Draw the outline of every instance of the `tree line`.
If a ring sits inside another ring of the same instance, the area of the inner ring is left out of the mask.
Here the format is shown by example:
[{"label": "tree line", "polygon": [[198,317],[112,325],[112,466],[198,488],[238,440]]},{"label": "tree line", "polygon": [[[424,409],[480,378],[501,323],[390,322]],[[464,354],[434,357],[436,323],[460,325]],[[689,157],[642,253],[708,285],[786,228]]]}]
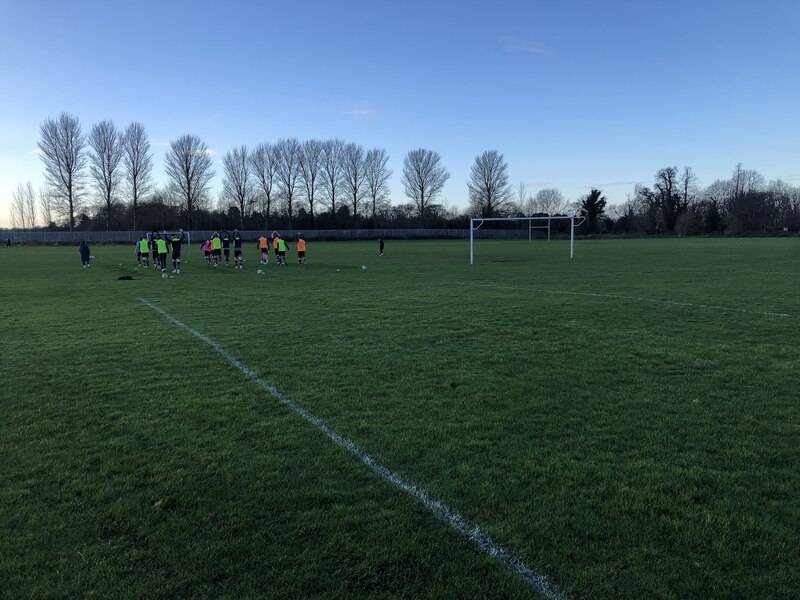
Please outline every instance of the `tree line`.
[{"label": "tree line", "polygon": [[700,189],[691,167],[658,169],[651,186],[637,185],[622,205],[609,206],[602,190],[594,189],[570,203],[557,188],[545,188],[531,195],[525,182],[515,188],[510,184],[508,163],[499,151],[487,150],[475,158],[467,183],[469,207],[463,212],[438,201],[450,175],[437,152],[422,148],[409,151],[404,158],[401,179],[407,202],[393,206],[390,200],[389,154],[382,148],[369,149],[338,139],[300,141],[296,137],[231,149],[222,158],[222,186],[217,198],[212,198],[211,181],[216,176],[209,147],[197,135],[185,134],[170,142],[164,162],[165,185],[155,186],[152,147],[144,125],[135,121],[122,130],[108,119],[96,124],[85,134],[78,117],[66,113],[42,121],[38,146],[44,169],[45,186],[36,192],[30,182],[19,184],[11,199],[11,227],[27,229],[40,226],[69,229],[148,229],[165,227],[265,229],[278,228],[468,227],[469,217],[585,215],[582,233],[742,234],[800,228],[800,189],[779,180],[766,182],[760,174],[737,165],[729,178]]}]

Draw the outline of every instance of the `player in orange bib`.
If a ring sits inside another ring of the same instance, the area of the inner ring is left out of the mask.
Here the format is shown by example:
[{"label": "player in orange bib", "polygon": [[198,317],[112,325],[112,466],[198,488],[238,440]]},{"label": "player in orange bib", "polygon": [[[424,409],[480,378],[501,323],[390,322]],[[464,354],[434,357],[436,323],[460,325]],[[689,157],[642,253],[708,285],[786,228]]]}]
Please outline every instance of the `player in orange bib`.
[{"label": "player in orange bib", "polygon": [[261,235],[258,240],[257,245],[261,254],[261,264],[269,264],[268,251],[269,246],[268,243],[268,239],[263,235]]},{"label": "player in orange bib", "polygon": [[307,266],[306,253],[306,242],[303,234],[298,232],[297,235],[297,240],[298,261],[301,267],[303,266]]}]

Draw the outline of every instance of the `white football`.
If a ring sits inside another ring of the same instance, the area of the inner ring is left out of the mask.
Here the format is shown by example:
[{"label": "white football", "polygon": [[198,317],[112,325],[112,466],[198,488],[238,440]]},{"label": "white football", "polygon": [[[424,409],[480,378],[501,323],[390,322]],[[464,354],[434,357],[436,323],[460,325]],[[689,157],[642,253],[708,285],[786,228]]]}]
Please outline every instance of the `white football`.
[{"label": "white football", "polygon": [[263,275],[263,271],[262,269],[258,269],[257,272],[257,274],[261,275],[262,273]]},{"label": "white football", "polygon": [[169,277],[168,273],[165,272],[160,276],[164,279],[168,279]]},{"label": "white football", "polygon": [[362,270],[366,270],[367,269],[367,265],[363,264],[362,263],[361,268]]}]

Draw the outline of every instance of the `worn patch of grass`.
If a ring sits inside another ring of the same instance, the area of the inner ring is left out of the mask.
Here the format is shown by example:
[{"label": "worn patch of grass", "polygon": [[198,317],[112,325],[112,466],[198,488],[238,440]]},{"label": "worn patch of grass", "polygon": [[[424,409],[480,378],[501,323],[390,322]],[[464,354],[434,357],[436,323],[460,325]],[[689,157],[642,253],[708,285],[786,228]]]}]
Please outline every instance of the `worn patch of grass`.
[{"label": "worn patch of grass", "polygon": [[697,240],[579,241],[571,262],[564,242],[476,242],[476,265],[469,267],[466,242],[389,242],[383,258],[370,243],[309,243],[310,268],[266,266],[258,276],[254,250],[244,271],[207,267],[191,248],[182,275],[167,279],[132,268],[130,248],[96,246],[94,267],[81,270],[76,248],[11,248],[1,253],[2,419],[0,423],[0,576],[10,596],[403,597],[536,597],[521,581],[472,547],[404,494],[384,482],[244,376],[209,347],[139,302],[146,297],[188,325],[211,337],[265,379],[386,465],[470,519],[571,597],[674,598],[796,597],[800,567],[800,474],[800,396],[796,391],[800,272],[795,239]]}]

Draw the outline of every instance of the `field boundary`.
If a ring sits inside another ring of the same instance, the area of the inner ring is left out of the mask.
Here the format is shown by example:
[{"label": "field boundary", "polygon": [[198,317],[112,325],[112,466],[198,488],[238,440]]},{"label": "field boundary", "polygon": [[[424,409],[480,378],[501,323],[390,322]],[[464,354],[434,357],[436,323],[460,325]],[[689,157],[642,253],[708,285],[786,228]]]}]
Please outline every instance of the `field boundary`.
[{"label": "field boundary", "polygon": [[551,600],[563,600],[564,597],[546,577],[530,569],[515,555],[495,542],[477,526],[471,523],[444,503],[434,498],[427,493],[380,463],[356,444],[338,433],[320,419],[286,396],[279,390],[248,367],[213,339],[187,325],[148,299],[140,298],[141,303],[160,314],[172,323],[207,344],[245,375],[249,379],[260,385],[268,393],[325,434],[337,445],[344,448],[380,477],[414,497],[420,504],[487,555],[496,560],[508,570],[520,577],[527,585]]}]

